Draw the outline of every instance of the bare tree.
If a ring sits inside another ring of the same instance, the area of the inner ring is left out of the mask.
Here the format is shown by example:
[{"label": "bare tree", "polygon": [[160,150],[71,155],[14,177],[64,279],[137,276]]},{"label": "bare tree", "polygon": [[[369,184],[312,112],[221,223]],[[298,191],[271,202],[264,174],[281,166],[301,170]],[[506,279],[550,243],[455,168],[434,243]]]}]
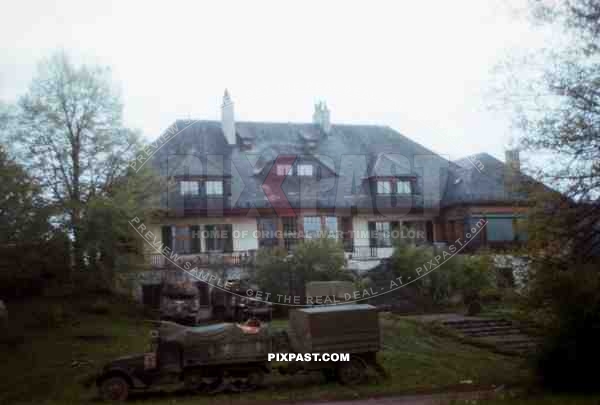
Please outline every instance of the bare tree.
[{"label": "bare tree", "polygon": [[88,202],[96,196],[106,195],[118,179],[126,173],[128,163],[133,157],[139,147],[137,134],[124,127],[122,120],[122,105],[119,94],[112,88],[109,70],[105,68],[74,65],[65,54],[59,52],[41,64],[37,75],[33,80],[27,92],[18,102],[12,139],[14,148],[29,171],[43,188],[48,198],[65,212],[64,220],[72,235],[74,265],[84,267],[86,262],[82,236],[82,220]]}]

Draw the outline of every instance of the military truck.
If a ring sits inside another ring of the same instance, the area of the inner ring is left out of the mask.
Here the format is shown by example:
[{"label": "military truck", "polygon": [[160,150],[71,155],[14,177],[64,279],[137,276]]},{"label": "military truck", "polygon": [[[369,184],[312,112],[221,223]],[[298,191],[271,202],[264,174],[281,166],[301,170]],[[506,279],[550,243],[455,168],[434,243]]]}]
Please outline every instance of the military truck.
[{"label": "military truck", "polygon": [[160,322],[151,339],[150,350],[146,353],[121,358],[106,364],[95,380],[101,397],[106,400],[125,400],[131,391],[143,391],[158,387],[175,384],[194,391],[217,392],[227,389],[240,391],[254,388],[261,385],[265,374],[272,371],[269,354],[275,352],[299,355],[311,353],[349,353],[349,360],[341,362],[325,362],[313,361],[289,362],[276,368],[279,372],[289,374],[301,371],[312,371],[323,372],[326,377],[335,377],[345,384],[352,385],[365,381],[367,367],[378,368],[375,355],[380,349],[380,335],[377,310],[370,305],[342,305],[298,309],[290,312],[289,332],[285,333],[271,331],[268,325],[253,320],[243,324],[222,323],[200,327],[188,327],[169,322]]},{"label": "military truck", "polygon": [[272,306],[270,303],[249,298],[246,293],[248,289],[258,290],[257,288],[239,280],[228,280],[229,287],[227,291],[219,288],[213,288],[211,292],[211,303],[213,318],[218,320],[225,321],[243,322],[249,319],[254,318],[267,322],[271,321],[272,315]]}]

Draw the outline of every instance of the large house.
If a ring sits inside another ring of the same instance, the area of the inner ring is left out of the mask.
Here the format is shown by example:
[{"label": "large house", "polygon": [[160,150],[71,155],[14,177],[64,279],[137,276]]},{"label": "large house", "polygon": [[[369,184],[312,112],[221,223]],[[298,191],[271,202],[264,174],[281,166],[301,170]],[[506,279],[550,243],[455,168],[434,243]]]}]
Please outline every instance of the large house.
[{"label": "large house", "polygon": [[[324,236],[338,239],[343,245],[351,267],[366,268],[391,255],[394,238],[407,238],[417,243],[446,244],[456,240],[483,218],[488,223],[471,244],[471,248],[482,246],[506,246],[526,239],[519,224],[525,209],[525,195],[520,191],[519,152],[508,150],[505,164],[485,153],[451,162],[387,126],[332,124],[326,104],[316,104],[311,123],[248,122],[235,120],[233,102],[226,91],[223,100],[221,121],[176,121],[148,162],[162,175],[169,177],[171,186],[163,193],[154,223],[145,225],[160,242],[179,257],[203,265],[219,259],[226,265],[235,266],[252,256],[260,247],[279,246],[292,250],[299,240]],[[150,248],[153,267],[168,267],[170,261]]]}]

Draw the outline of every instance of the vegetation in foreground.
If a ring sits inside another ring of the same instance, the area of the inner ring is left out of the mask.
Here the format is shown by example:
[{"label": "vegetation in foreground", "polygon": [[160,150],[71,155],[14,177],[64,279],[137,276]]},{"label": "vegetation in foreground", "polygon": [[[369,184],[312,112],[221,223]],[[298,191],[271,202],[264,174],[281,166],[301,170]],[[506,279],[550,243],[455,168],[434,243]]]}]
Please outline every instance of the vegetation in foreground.
[{"label": "vegetation in foreground", "polygon": [[[5,336],[0,344],[0,355],[3,361],[0,367],[0,403],[39,403],[57,404],[90,402],[96,399],[95,389],[87,390],[80,384],[84,379],[107,361],[116,357],[143,351],[147,348],[150,325],[144,321],[144,314],[128,302],[106,297],[93,299],[34,299],[25,304],[11,304],[11,330],[20,332]],[[432,335],[416,324],[391,315],[382,315],[381,319],[384,338],[384,348],[380,355],[380,361],[391,376],[384,380],[373,379],[369,384],[358,387],[346,387],[335,384],[325,384],[320,374],[293,377],[273,376],[268,388],[242,395],[218,395],[214,397],[181,393],[160,393],[144,395],[136,399],[146,404],[225,401],[249,402],[258,401],[286,401],[343,398],[422,392],[437,392],[451,389],[525,383],[530,376],[521,359],[498,355],[484,349],[461,344],[452,339]],[[285,327],[285,321],[275,321],[277,328]]]}]

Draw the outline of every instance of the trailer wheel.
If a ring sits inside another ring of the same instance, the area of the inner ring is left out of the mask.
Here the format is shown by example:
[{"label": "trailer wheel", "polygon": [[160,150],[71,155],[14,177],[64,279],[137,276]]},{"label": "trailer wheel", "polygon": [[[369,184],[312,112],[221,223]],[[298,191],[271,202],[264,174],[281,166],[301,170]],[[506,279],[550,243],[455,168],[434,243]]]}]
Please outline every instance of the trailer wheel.
[{"label": "trailer wheel", "polygon": [[100,394],[103,400],[108,401],[125,401],[129,394],[129,385],[125,378],[118,376],[106,378],[100,385]]},{"label": "trailer wheel", "polygon": [[340,382],[345,385],[354,385],[359,384],[365,381],[367,375],[366,370],[367,366],[363,360],[357,357],[351,357],[350,361],[344,362],[339,364],[337,370],[337,377]]}]

